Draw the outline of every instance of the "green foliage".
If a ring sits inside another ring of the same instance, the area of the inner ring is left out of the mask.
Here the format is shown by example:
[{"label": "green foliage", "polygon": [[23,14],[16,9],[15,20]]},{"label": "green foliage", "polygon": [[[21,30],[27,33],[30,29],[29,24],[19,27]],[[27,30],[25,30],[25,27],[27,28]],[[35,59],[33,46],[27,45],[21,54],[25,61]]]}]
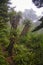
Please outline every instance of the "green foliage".
[{"label": "green foliage", "polygon": [[[43,65],[43,34],[37,35],[39,34],[35,35],[37,34],[27,34],[29,35],[22,37],[23,38],[19,39],[20,43],[19,44],[15,44],[14,47],[14,55],[13,59],[16,65]],[[20,40],[21,40],[21,41],[20,42]]]},{"label": "green foliage", "polygon": [[[4,21],[4,22],[7,22],[8,21],[8,4],[9,4],[9,0],[5,0],[4,1],[2,0],[0,1],[0,18],[1,20],[0,21],[2,21],[2,22]],[[2,20],[3,20],[3,21]]]},{"label": "green foliage", "polygon": [[0,55],[0,65],[9,65],[9,64],[2,55],[1,57]]},{"label": "green foliage", "polygon": [[30,65],[32,62],[34,54],[31,52],[30,51],[30,50],[23,45],[18,44],[20,45],[16,44],[14,46],[14,51],[15,57],[14,55],[13,59],[16,65]]},{"label": "green foliage", "polygon": [[[8,4],[9,4],[9,0],[0,0],[0,65],[9,65],[9,63],[6,60],[7,56],[11,61],[14,61],[14,65],[43,65],[43,34],[33,34],[31,33],[31,34],[27,33],[29,31],[27,30],[27,32],[26,32],[26,30],[25,30],[26,35],[24,36],[23,35],[21,37],[18,35],[18,31],[16,27],[16,30],[13,27],[10,28],[10,26],[8,26],[9,24],[8,24],[8,20],[9,18],[8,18],[8,14],[9,14],[9,17],[10,17],[10,23],[12,27],[12,21],[13,19],[12,18],[14,16],[14,14],[17,15],[17,19],[15,18],[17,23],[18,22],[17,27],[18,27],[18,24],[19,24],[19,20],[21,17],[22,14],[21,12],[18,12],[18,13],[15,12],[14,9],[11,9],[11,11],[8,13]],[[24,20],[25,21],[25,28],[24,29],[27,29],[28,27],[30,27],[30,21],[27,20]],[[8,54],[9,49],[11,49],[10,51],[10,53],[14,53],[12,54],[13,60],[11,59],[11,57],[8,57],[9,55]],[[5,51],[4,48],[8,47],[9,46],[9,48],[8,51]],[[11,44],[11,47],[8,45]],[[13,46],[14,45],[14,48],[12,48]],[[24,30],[22,31],[23,32]],[[11,40],[8,40],[11,39]],[[12,41],[10,42],[10,41]],[[13,41],[15,41],[13,42]],[[13,45],[12,44],[13,43]],[[11,52],[11,51],[13,51]],[[28,26],[27,26],[28,25]],[[13,39],[13,40],[12,39]],[[12,42],[12,43],[11,43]],[[14,44],[15,43],[15,44]],[[12,48],[12,49],[11,48]],[[8,60],[8,59],[7,60]],[[12,64],[13,65],[13,64]]]},{"label": "green foliage", "polygon": [[2,44],[6,46],[9,42],[9,37],[8,39],[9,35],[9,29],[7,28],[9,28],[7,23],[9,18],[8,17],[8,10],[9,6],[8,8],[9,0],[3,0],[5,1],[1,0],[0,1],[0,44]]},{"label": "green foliage", "polygon": [[[9,35],[10,35],[9,29],[8,28],[9,26],[7,25],[7,23],[0,23],[0,44],[3,44],[6,45],[9,44]],[[8,26],[8,27],[7,26]]]}]

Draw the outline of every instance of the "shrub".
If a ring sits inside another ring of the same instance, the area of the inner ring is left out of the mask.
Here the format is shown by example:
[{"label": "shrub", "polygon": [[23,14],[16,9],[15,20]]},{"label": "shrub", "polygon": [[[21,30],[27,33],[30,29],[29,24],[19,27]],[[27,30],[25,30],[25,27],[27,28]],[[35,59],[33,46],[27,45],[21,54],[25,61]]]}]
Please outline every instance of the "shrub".
[{"label": "shrub", "polygon": [[8,61],[7,63],[4,57],[2,56],[0,56],[0,65],[9,65]]}]

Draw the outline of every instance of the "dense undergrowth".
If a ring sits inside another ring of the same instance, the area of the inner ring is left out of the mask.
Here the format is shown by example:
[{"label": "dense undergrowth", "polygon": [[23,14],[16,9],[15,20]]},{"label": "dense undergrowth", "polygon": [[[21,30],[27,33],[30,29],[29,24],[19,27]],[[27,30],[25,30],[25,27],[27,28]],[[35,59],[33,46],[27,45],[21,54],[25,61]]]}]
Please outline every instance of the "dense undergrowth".
[{"label": "dense undergrowth", "polygon": [[[26,36],[23,36],[18,38],[17,43],[14,44],[14,48],[13,48],[13,55],[12,57],[15,64],[15,65],[43,65],[43,34],[32,34],[32,33],[31,34],[27,34]],[[1,46],[1,43],[0,43],[0,63],[1,65],[5,65],[6,63],[8,63],[7,61],[4,60],[8,57],[8,52],[3,52],[2,46]],[[9,65],[9,64],[6,64]],[[5,57],[3,58],[3,57]],[[6,42],[6,41],[5,41]],[[5,44],[4,44],[5,45]],[[2,56],[2,57],[1,56]],[[5,63],[5,64],[4,63]]]}]

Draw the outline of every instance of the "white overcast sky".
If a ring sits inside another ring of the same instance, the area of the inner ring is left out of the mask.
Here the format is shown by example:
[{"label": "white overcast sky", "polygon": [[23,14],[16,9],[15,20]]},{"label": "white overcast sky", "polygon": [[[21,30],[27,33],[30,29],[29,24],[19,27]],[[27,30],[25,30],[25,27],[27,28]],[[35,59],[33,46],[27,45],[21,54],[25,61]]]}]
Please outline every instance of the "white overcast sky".
[{"label": "white overcast sky", "polygon": [[36,10],[36,13],[39,17],[43,11],[43,8],[38,8],[40,9],[36,8],[36,7],[32,2],[32,0],[11,0],[12,6],[11,4],[12,7],[16,6],[15,10],[18,11],[22,11],[23,13],[25,9],[31,9],[32,8],[35,12]]}]

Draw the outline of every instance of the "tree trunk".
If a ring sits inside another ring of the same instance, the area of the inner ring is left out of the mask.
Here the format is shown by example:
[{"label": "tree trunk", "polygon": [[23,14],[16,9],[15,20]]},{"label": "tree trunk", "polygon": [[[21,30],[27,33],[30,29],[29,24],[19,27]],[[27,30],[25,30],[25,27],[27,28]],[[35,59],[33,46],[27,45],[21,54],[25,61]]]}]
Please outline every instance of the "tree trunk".
[{"label": "tree trunk", "polygon": [[27,24],[26,22],[26,25],[24,27],[23,31],[22,31],[20,36],[25,36],[27,33],[29,29],[29,23]]},{"label": "tree trunk", "polygon": [[8,47],[7,46],[8,55],[11,56],[12,56],[12,52],[13,46],[15,42],[14,38],[12,36],[10,39],[10,43]]},{"label": "tree trunk", "polygon": [[[10,43],[8,47],[7,48],[7,49],[9,56],[12,56],[12,52],[13,46],[15,43],[16,36],[15,35],[10,33],[11,35],[10,39]],[[13,28],[16,32],[17,27],[19,23],[20,18],[17,17],[19,16],[14,16],[12,19],[12,21],[10,21],[11,25],[11,31]],[[13,37],[14,35],[14,39]],[[14,33],[15,33],[15,32],[14,31]]]}]

